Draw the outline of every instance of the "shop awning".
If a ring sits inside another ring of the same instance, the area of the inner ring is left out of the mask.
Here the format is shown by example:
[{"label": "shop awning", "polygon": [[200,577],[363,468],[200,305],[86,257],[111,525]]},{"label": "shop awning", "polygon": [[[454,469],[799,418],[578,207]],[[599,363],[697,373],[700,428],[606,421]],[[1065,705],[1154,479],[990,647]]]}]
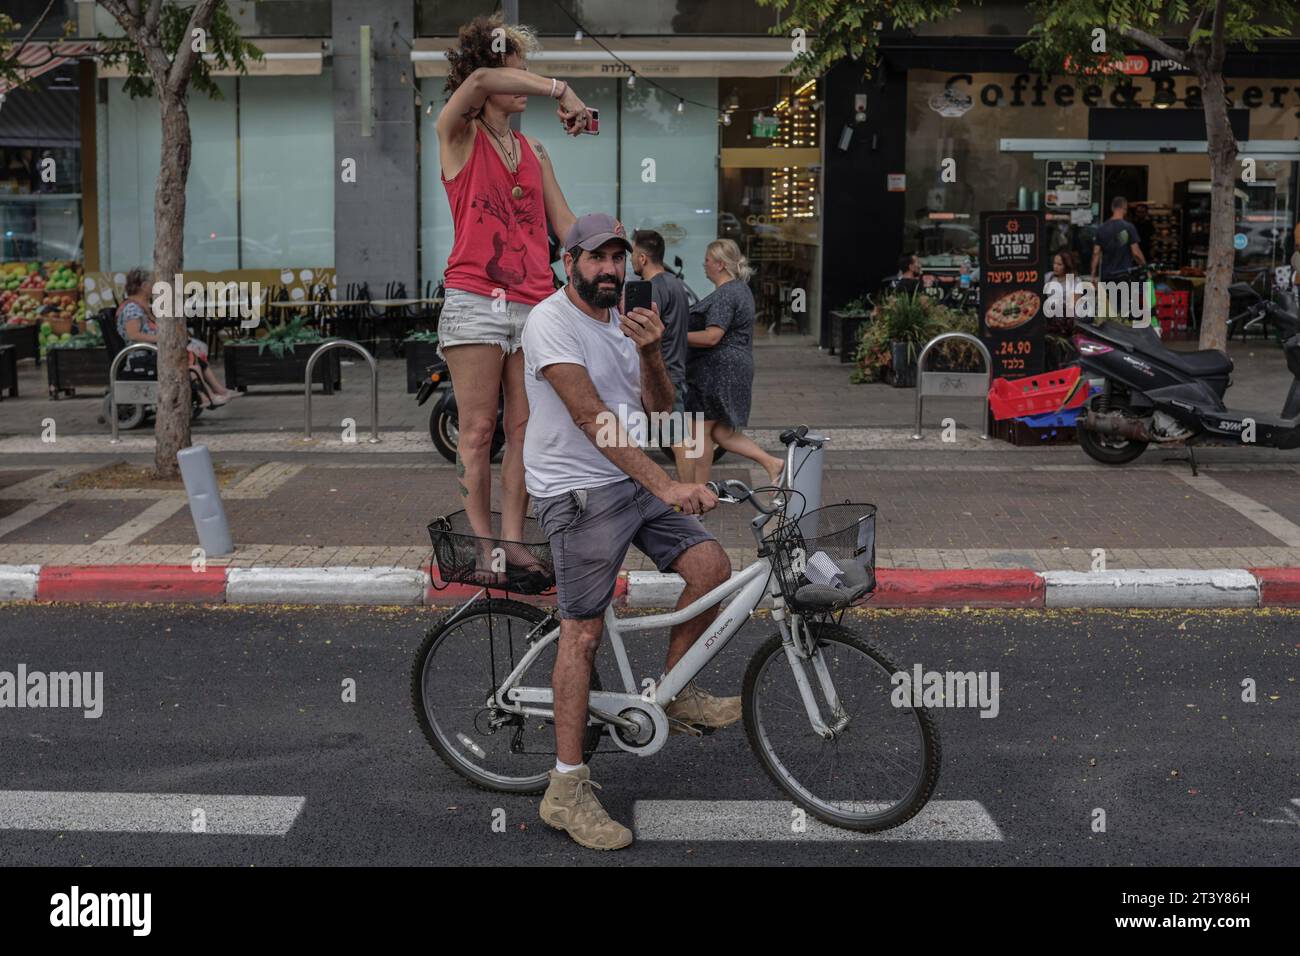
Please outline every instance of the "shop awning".
[{"label": "shop awning", "polygon": [[[601,42],[638,73],[651,77],[757,77],[778,76],[794,56],[789,39],[778,37],[690,37],[675,35],[649,38],[601,38]],[[545,74],[566,77],[621,76],[627,70],[607,52],[587,37],[577,44],[570,39],[547,38],[541,50],[530,55],[528,61]],[[455,38],[417,38],[411,56],[416,77],[446,76],[448,66],[444,52],[456,43]]]},{"label": "shop awning", "polygon": [[[94,41],[33,41],[25,44],[19,52],[16,63],[19,75],[25,80],[31,80],[73,59],[86,54],[94,49],[96,45]],[[7,94],[16,84],[0,79],[0,95]]]},{"label": "shop awning", "polygon": [[[322,71],[323,59],[329,52],[330,41],[317,38],[256,38],[252,41],[264,54],[262,61],[247,60],[247,75],[253,76],[319,75]],[[98,67],[98,76],[102,78],[124,78],[127,74],[125,62],[109,66],[101,63]],[[213,69],[213,76],[231,76],[242,75],[235,69]]]},{"label": "shop awning", "polygon": [[[1147,154],[1170,153],[1204,154],[1208,152],[1207,142],[1198,140],[1106,140],[1051,138],[1002,138],[998,144],[1001,152],[1031,152],[1038,158],[1087,158],[1104,159],[1106,154]],[[1245,140],[1238,143],[1238,155],[1273,160],[1300,160],[1300,140]]]}]

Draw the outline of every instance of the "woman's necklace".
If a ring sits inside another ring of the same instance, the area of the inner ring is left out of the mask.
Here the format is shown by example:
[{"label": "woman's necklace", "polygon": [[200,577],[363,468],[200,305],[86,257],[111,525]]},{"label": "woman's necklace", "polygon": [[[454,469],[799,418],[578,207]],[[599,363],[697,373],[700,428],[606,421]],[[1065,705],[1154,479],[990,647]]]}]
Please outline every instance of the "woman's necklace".
[{"label": "woman's necklace", "polygon": [[519,199],[523,197],[523,188],[519,185],[518,176],[519,157],[517,150],[517,143],[512,134],[509,139],[513,148],[507,148],[506,139],[480,116],[479,121],[493,136],[500,147],[502,155],[508,169],[514,180],[514,185],[511,191],[512,198]]}]

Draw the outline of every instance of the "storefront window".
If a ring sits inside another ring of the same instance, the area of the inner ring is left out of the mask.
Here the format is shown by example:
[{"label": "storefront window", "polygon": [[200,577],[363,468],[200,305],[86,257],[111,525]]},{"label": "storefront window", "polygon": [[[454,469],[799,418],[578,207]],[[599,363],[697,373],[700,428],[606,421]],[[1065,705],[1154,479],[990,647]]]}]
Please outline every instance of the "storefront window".
[{"label": "storefront window", "polygon": [[[1131,220],[1141,204],[1155,223],[1153,259],[1174,267],[1205,268],[1207,253],[1209,159],[1204,153],[1142,153],[1109,147],[1105,153],[1084,151],[1076,158],[1091,170],[1087,203],[1056,202],[1044,155],[1054,139],[1088,141],[1090,108],[1199,109],[1199,89],[1191,76],[1166,74],[1130,76],[1131,90],[1121,93],[1070,77],[1043,79],[1031,74],[960,74],[915,69],[908,74],[908,99],[905,252],[919,252],[928,269],[953,269],[960,258],[976,255],[979,212],[1006,209],[1042,209],[1047,217],[1052,249],[1073,248],[1084,271],[1090,266],[1094,230],[1109,214],[1110,198],[1120,194],[1129,200]],[[1237,267],[1244,270],[1285,264],[1287,235],[1294,218],[1295,187],[1290,160],[1258,159],[1253,182],[1238,182],[1236,203]],[[1250,140],[1295,140],[1300,131],[1297,94],[1287,81],[1228,79],[1231,106],[1247,113]],[[1004,151],[1002,139],[1032,141],[1033,145]]]},{"label": "storefront window", "polygon": [[9,91],[0,110],[0,261],[31,260],[78,260],[82,259],[81,212],[81,157],[78,118],[78,87],[75,68],[62,67],[34,81],[29,87]]},{"label": "storefront window", "polygon": [[723,80],[721,106],[733,109],[731,123],[722,129],[719,235],[735,239],[754,268],[753,287],[758,317],[757,334],[808,333],[810,315],[819,314],[818,250],[820,237],[820,114],[816,106],[816,83],[794,84],[784,77]]},{"label": "storefront window", "polygon": [[[192,162],[187,185],[184,258],[188,270],[222,271],[249,268],[326,267],[333,266],[334,163],[331,79],[328,70],[313,76],[216,78],[224,97],[218,101],[198,94],[189,100],[193,145]],[[154,195],[159,165],[161,130],[154,100],[133,100],[123,92],[123,80],[109,79],[107,109],[107,181],[100,185],[107,193],[106,268],[118,272],[152,260],[154,237]]]}]

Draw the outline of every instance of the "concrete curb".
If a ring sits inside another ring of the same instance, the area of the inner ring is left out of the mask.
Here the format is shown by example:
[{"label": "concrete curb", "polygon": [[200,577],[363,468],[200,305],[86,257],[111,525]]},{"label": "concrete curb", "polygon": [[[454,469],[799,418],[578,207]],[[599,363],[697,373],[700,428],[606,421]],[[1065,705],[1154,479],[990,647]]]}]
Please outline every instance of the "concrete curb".
[{"label": "concrete curb", "polygon": [[[424,570],[390,567],[267,568],[210,568],[195,571],[188,565],[134,565],[80,566],[0,565],[0,601],[126,602],[131,603],[187,602],[246,604],[391,605],[456,606],[482,590],[462,583],[435,590]],[[1124,570],[1093,572],[1011,570],[1005,569],[939,570],[883,568],[878,571],[878,588],[868,607],[895,608],[1211,608],[1300,607],[1300,568]],[[615,593],[615,605],[639,608],[671,608],[684,585],[678,575],[633,570],[620,576]],[[508,597],[553,607],[554,594],[538,597]]]},{"label": "concrete curb", "polygon": [[403,568],[370,568],[329,567],[325,568],[230,568],[227,574],[225,601],[232,604],[276,603],[281,604],[385,605],[422,605],[427,587],[427,577],[423,571]]},{"label": "concrete curb", "polygon": [[0,565],[0,601],[30,601],[36,599],[40,569],[39,565],[14,565],[6,566]]},{"label": "concrete curb", "polygon": [[1098,572],[1051,571],[1042,573],[1046,586],[1046,607],[1190,608],[1203,607],[1260,607],[1260,585],[1250,571],[1229,569],[1207,570],[1135,569]]}]

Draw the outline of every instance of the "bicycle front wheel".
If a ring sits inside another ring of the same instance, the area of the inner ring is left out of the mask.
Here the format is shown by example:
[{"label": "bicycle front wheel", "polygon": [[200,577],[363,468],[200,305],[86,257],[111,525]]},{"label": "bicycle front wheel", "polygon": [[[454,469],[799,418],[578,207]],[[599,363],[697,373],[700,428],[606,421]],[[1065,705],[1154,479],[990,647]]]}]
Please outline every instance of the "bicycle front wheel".
[{"label": "bicycle front wheel", "polygon": [[[808,624],[816,649],[812,660],[800,662],[825,725],[839,726],[830,740],[814,731],[780,635],[775,635],[760,648],[749,664],[743,686],[743,715],[749,743],[771,779],[800,807],[819,819],[836,826],[864,832],[874,832],[898,826],[917,814],[933,794],[940,768],[939,734],[930,714],[923,707],[893,706],[891,676],[899,670],[884,654],[846,628],[831,624]],[[833,707],[817,673],[822,663],[839,707]]]},{"label": "bicycle front wheel", "polygon": [[[510,793],[541,793],[548,785],[548,773],[556,763],[552,718],[511,714],[488,703],[531,646],[559,622],[546,623],[549,617],[534,606],[511,600],[491,599],[478,601],[459,618],[429,630],[412,667],[412,701],[419,724],[431,746],[451,769],[482,789]],[[522,676],[522,686],[549,687],[558,642],[552,642]],[[602,728],[591,725],[584,742],[584,760],[590,760],[599,742]],[[593,667],[590,688],[599,691],[601,684]]]}]

